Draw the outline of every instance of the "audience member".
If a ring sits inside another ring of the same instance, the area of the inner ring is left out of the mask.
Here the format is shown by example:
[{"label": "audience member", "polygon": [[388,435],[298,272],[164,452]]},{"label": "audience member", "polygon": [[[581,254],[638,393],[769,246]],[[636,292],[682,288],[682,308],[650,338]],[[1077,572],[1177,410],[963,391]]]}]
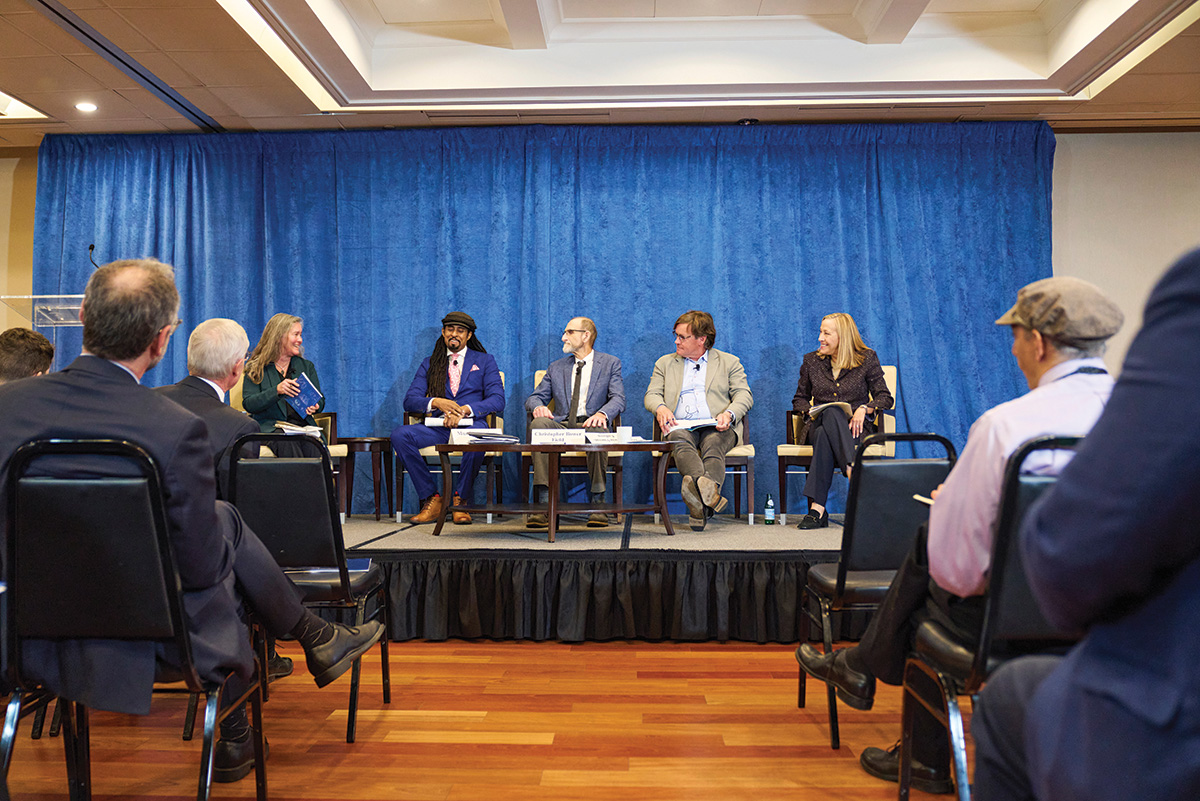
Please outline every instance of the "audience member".
[{"label": "audience member", "polygon": [[53,344],[43,335],[35,331],[20,327],[13,327],[0,334],[0,384],[13,380],[40,375],[49,371],[55,351]]},{"label": "audience member", "polygon": [[708,517],[724,508],[728,501],[720,494],[725,475],[725,459],[729,451],[745,441],[744,419],[753,404],[753,396],[740,360],[731,354],[713,348],[716,332],[713,318],[706,312],[691,310],[680,316],[674,325],[676,352],[661,357],[656,361],[644,399],[644,407],[655,415],[659,426],[667,441],[674,442],[673,459],[682,477],[681,493],[689,512],[691,529],[699,531],[705,527]]},{"label": "audience member", "polygon": [[[995,323],[1012,327],[1012,353],[1031,390],[1027,394],[989,410],[972,425],[966,446],[943,486],[935,494],[927,530],[923,527],[858,645],[823,655],[807,643],[797,649],[797,658],[806,673],[835,687],[838,697],[853,708],[866,710],[872,707],[876,679],[895,685],[902,684],[904,664],[917,626],[923,619],[936,618],[964,646],[976,641],[981,622],[994,525],[1006,460],[1020,445],[1032,437],[1049,434],[1085,436],[1104,409],[1113,384],[1099,356],[1124,319],[1118,307],[1093,285],[1072,277],[1054,277],[1035,282],[1019,290],[1016,304]],[[913,786],[926,792],[945,793],[952,790],[946,732],[928,712],[918,707],[914,723]],[[897,782],[899,763],[896,745],[887,750],[871,747],[863,750],[859,762],[867,773],[882,779]],[[1069,454],[1033,454],[1022,470],[1051,475],[1060,471]]]},{"label": "audience member", "polygon": [[[232,696],[241,693],[254,669],[249,637],[241,612],[244,601],[272,635],[292,634],[305,650],[308,668],[321,687],[346,671],[383,633],[379,622],[353,627],[327,624],[301,606],[295,589],[233,507],[216,499],[215,472],[205,425],[198,417],[140,384],[141,377],[161,360],[176,327],[179,302],[172,267],[150,259],[113,262],[94,271],[87,285],[81,312],[84,353],[62,371],[34,381],[19,381],[0,386],[0,464],[0,496],[6,487],[9,458],[26,441],[43,438],[109,438],[133,441],[147,450],[161,469],[171,539],[182,585],[194,659],[202,676],[218,681],[229,669],[236,672],[226,686]],[[148,710],[157,668],[171,668],[172,653],[148,643],[99,640],[32,641],[24,652],[23,673],[44,683],[50,691],[98,709],[145,714]],[[215,755],[215,780],[236,781],[253,768],[253,748],[244,704],[223,722]],[[48,460],[39,463],[39,473],[59,477],[78,475],[76,463]]]},{"label": "audience member", "polygon": [[[504,405],[504,388],[494,357],[488,354],[476,335],[476,322],[468,314],[454,310],[443,318],[441,335],[435,343],[431,356],[424,359],[404,399],[404,411],[440,419],[442,426],[430,426],[423,423],[396,426],[391,435],[392,444],[413,482],[420,500],[420,511],[409,520],[415,523],[428,523],[441,518],[444,504],[429,467],[420,453],[421,448],[449,441],[450,431],[469,418],[473,427],[485,427],[487,415],[502,413]],[[453,507],[472,499],[473,485],[484,456],[481,452],[463,453]],[[473,521],[468,513],[455,511],[452,519],[455,524],[468,524]]]},{"label": "audience member", "polygon": [[[562,336],[562,351],[569,355],[551,363],[541,381],[525,403],[526,408],[533,416],[530,431],[544,429],[586,428],[610,430],[613,418],[623,412],[625,404],[621,362],[617,357],[594,350],[597,332],[594,322],[585,316],[570,319]],[[586,456],[591,502],[604,503],[607,478],[608,454],[604,452],[588,452]],[[548,500],[548,454],[534,452],[533,456],[535,502],[544,503]],[[527,516],[527,527],[544,529],[548,524],[547,515],[539,513]],[[608,526],[607,514],[598,513],[590,516],[588,525],[594,527]],[[548,406],[552,399],[555,405],[554,412]]]},{"label": "audience member", "polygon": [[975,791],[980,800],[1037,799],[1044,801],[1126,801],[1130,799],[1200,799],[1200,640],[1191,635],[1200,609],[1200,472],[1200,431],[1185,417],[1175,425],[1165,413],[1200,389],[1200,251],[1193,251],[1169,270],[1152,292],[1144,312],[1144,326],[1131,345],[1106,410],[1059,480],[1026,517],[1021,532],[1023,559],[1032,590],[1047,618],[1064,630],[1086,632],[1067,656],[1018,659],[1002,667],[985,686],[971,726],[976,743]]}]

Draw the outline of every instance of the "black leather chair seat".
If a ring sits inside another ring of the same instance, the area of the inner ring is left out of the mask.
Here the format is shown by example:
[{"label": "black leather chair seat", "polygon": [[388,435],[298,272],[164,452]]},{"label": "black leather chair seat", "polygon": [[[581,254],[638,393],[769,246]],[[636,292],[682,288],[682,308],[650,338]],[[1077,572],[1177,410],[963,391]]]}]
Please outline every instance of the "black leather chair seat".
[{"label": "black leather chair seat", "polygon": [[926,620],[919,625],[915,634],[913,650],[927,664],[961,684],[970,675],[975,655],[974,646],[965,646],[951,636],[943,626],[932,620]]},{"label": "black leather chair seat", "polygon": [[[895,570],[877,570],[873,571],[847,571],[844,591],[840,597],[840,606],[863,604],[878,605],[887,591],[895,574]],[[827,598],[835,597],[838,569],[838,563],[822,563],[810,567],[807,574],[806,583],[812,592]]]},{"label": "black leather chair seat", "polygon": [[[318,570],[286,570],[286,574],[302,592],[302,603],[316,603],[345,600],[338,569],[320,569]],[[367,570],[348,570],[351,590],[356,597],[361,596],[379,585],[383,580],[383,572],[379,563],[372,563]]]}]

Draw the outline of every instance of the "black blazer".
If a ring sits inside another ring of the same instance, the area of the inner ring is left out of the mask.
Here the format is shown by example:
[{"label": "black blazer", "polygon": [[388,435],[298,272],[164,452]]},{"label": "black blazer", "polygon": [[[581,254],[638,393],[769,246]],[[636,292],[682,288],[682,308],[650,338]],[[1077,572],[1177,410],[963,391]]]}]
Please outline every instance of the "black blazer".
[{"label": "black blazer", "polygon": [[[241,605],[233,574],[234,549],[224,529],[232,524],[233,514],[219,514],[212,451],[203,421],[153,390],[142,386],[124,368],[96,356],[83,355],[61,372],[0,385],[0,504],[5,504],[4,489],[10,457],[26,440],[50,437],[85,438],[105,437],[133,441],[148,450],[162,470],[170,534],[184,592],[183,600],[192,638],[194,660],[202,676],[217,680],[222,669],[234,669],[248,678],[254,665],[247,631],[240,618]],[[44,682],[51,691],[82,702],[93,708],[139,714],[148,714],[157,659],[171,660],[156,644],[105,640],[33,642],[25,653],[24,671]],[[40,473],[62,477],[112,470],[109,462],[100,461],[94,466],[72,465],[70,472],[50,462],[42,462]],[[1,536],[5,520],[0,515]]]},{"label": "black blazer", "polygon": [[202,419],[205,423],[212,452],[217,479],[218,498],[228,499],[228,476],[233,444],[240,436],[260,432],[260,427],[250,416],[231,407],[221,400],[213,388],[198,377],[189,376],[174,384],[157,388],[157,392],[175,402]]}]

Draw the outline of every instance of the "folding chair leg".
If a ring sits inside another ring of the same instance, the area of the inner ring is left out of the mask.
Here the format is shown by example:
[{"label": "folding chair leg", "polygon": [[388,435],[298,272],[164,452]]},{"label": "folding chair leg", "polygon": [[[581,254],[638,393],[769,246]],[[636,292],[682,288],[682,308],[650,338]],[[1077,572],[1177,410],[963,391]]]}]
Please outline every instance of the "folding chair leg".
[{"label": "folding chair leg", "polygon": [[[360,682],[362,657],[361,656],[353,662],[351,670],[351,683],[348,707],[347,743],[354,743],[356,738],[356,722]],[[365,618],[365,598],[360,598],[355,610],[354,625],[361,626]]]},{"label": "folding chair leg", "polygon": [[15,738],[20,716],[20,712],[24,698],[22,691],[18,689],[13,691],[7,706],[2,737],[0,735],[0,759],[2,763],[3,776],[7,777],[10,765]]},{"label": "folding chair leg", "polygon": [[43,731],[46,712],[46,707],[44,706],[37,709],[33,712],[33,718],[31,722],[31,732],[30,739],[37,740],[41,738]]},{"label": "folding chair leg", "polygon": [[389,649],[390,623],[390,595],[387,590],[386,578],[379,602],[383,605],[382,610],[382,620],[384,627],[384,631],[380,641],[382,664],[383,699],[385,704],[390,704],[391,700]]},{"label": "folding chair leg", "polygon": [[205,709],[202,742],[200,773],[197,797],[197,801],[206,801],[210,798],[214,769],[214,751],[217,734],[217,715],[220,692],[214,691],[207,695]]},{"label": "folding chair leg", "polygon": [[251,696],[251,718],[253,729],[251,736],[254,738],[256,786],[257,801],[267,801],[266,751],[265,738],[263,725],[262,708],[265,698],[262,693],[265,691],[267,678],[265,662],[259,666],[258,675],[260,680],[257,688]]},{"label": "folding chair leg", "polygon": [[54,711],[52,715],[49,733],[52,738],[59,736],[62,723],[62,703],[61,699],[56,699]]},{"label": "folding chair leg", "polygon": [[89,730],[86,706],[76,702],[67,702],[63,733],[63,739],[67,765],[69,797],[72,801],[91,801],[90,767]]},{"label": "folding chair leg", "polygon": [[948,728],[954,766],[954,777],[959,801],[970,801],[970,783],[968,777],[967,758],[965,746],[965,738],[961,713],[956,694],[952,691],[947,691],[945,697],[947,710]]},{"label": "folding chair leg", "polygon": [[194,735],[194,728],[199,700],[199,694],[192,691],[189,695],[189,699],[184,721],[182,738],[185,742],[192,740]]},{"label": "folding chair leg", "polygon": [[[836,693],[834,686],[828,682],[826,686],[829,715],[831,748],[835,750],[840,749],[840,740]],[[832,641],[832,630],[831,619],[832,613],[828,601],[820,599],[824,653],[829,654],[833,652]]]}]

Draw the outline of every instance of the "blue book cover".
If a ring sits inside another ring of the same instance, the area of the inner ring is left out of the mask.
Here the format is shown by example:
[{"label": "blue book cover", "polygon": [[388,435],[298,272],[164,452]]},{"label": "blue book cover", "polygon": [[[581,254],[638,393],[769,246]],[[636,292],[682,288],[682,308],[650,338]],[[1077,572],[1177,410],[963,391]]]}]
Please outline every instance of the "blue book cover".
[{"label": "blue book cover", "polygon": [[320,403],[323,396],[306,375],[303,371],[296,379],[301,392],[295,397],[285,397],[286,401],[296,410],[301,417],[307,416],[307,409]]}]

